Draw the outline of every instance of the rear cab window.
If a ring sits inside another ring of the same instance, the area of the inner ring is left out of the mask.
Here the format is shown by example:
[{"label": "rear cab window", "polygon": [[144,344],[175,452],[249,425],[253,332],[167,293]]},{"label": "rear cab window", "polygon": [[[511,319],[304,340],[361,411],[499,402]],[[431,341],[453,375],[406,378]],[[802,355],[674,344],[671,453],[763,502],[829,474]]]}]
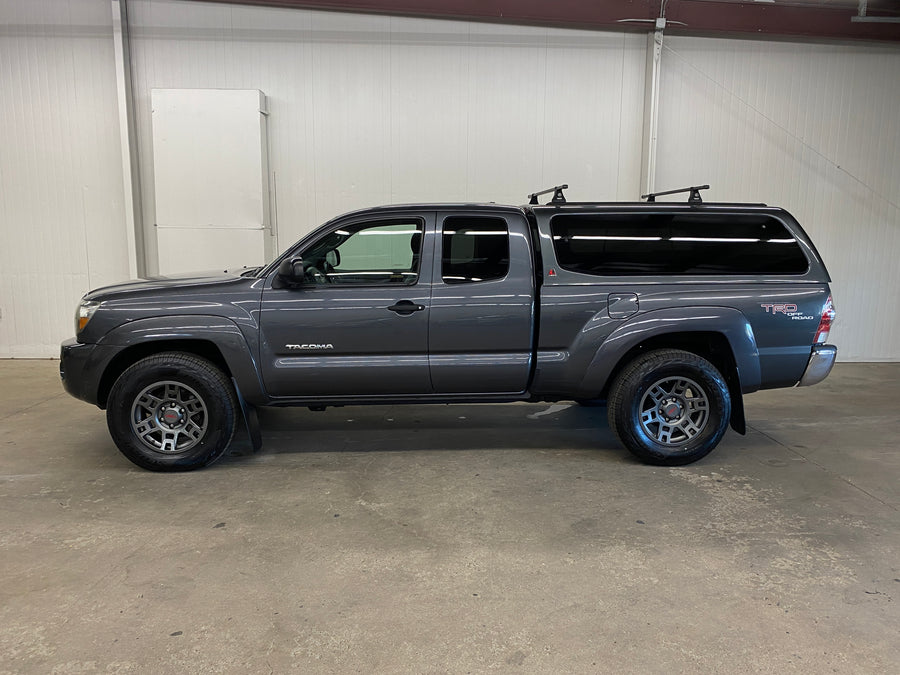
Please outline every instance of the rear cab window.
[{"label": "rear cab window", "polygon": [[508,226],[505,219],[496,217],[478,217],[452,216],[445,219],[443,225],[442,240],[441,272],[443,283],[450,284],[475,283],[503,279],[509,272],[510,259]]},{"label": "rear cab window", "polygon": [[553,245],[559,265],[565,270],[598,276],[715,275],[801,275],[807,272],[809,263],[799,243],[781,221],[768,214],[747,214],[723,213],[707,214],[683,213],[605,214],[560,214],[552,217],[550,224]]}]

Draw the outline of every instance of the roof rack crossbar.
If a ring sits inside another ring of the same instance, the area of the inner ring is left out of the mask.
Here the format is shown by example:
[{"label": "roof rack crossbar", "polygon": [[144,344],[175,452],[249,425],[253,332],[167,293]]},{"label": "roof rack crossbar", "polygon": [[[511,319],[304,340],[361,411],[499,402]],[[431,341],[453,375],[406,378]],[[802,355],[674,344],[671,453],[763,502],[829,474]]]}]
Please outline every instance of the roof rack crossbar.
[{"label": "roof rack crossbar", "polygon": [[564,184],[528,195],[529,199],[529,205],[539,205],[538,198],[539,196],[553,192],[554,194],[550,202],[547,203],[558,204],[566,203],[566,199],[562,191],[570,186]]},{"label": "roof rack crossbar", "polygon": [[705,190],[711,187],[708,185],[695,186],[672,190],[641,195],[641,199],[647,199],[647,203],[651,203],[656,201],[656,197],[661,196],[690,192],[688,203],[702,203],[702,199],[700,194],[700,190]]}]

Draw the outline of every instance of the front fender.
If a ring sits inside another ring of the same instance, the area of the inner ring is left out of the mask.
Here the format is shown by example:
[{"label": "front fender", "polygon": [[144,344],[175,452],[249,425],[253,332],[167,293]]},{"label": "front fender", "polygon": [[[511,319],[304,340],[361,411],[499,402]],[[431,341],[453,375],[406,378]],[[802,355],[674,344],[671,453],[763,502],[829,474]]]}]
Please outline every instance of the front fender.
[{"label": "front fender", "polygon": [[257,361],[243,334],[235,322],[227,318],[209,315],[178,315],[135,320],[121,325],[110,331],[99,340],[97,344],[117,347],[121,349],[154,342],[177,341],[205,341],[214,344],[219,350],[234,378],[240,386],[240,392],[248,402],[256,405],[265,403],[267,399],[261,378]]},{"label": "front fender", "polygon": [[586,371],[581,383],[581,390],[588,392],[599,392],[605,387],[611,374],[624,356],[632,349],[651,338],[664,335],[691,332],[720,333],[727,339],[735,360],[741,393],[748,393],[759,389],[761,378],[759,354],[752,327],[743,313],[735,309],[726,307],[685,307],[655,310],[638,315],[622,323],[606,338],[597,350]]}]

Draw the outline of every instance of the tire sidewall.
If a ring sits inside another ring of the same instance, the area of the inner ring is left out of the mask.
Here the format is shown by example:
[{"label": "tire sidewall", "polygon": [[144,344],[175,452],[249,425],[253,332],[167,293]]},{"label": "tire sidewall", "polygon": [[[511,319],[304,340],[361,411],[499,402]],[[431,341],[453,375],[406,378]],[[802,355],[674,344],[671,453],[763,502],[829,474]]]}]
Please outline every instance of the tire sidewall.
[{"label": "tire sidewall", "polygon": [[[110,393],[107,411],[107,421],[114,442],[128,459],[142,468],[158,471],[185,471],[208,465],[220,457],[233,435],[235,412],[227,393],[222,391],[221,383],[208,373],[187,361],[166,363],[153,359],[146,359],[130,367],[119,377]],[[134,402],[137,396],[147,387],[161,381],[172,381],[183,384],[195,390],[203,400],[207,414],[207,427],[203,437],[196,445],[180,453],[164,453],[152,450],[143,443],[132,428],[130,421]]]}]

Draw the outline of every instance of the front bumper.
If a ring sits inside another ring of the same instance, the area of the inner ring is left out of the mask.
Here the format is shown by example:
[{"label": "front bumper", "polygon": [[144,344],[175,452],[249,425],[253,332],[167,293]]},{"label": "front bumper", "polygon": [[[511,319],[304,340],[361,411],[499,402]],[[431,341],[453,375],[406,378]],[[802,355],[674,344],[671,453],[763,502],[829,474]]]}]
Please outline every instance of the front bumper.
[{"label": "front bumper", "polygon": [[61,343],[60,354],[60,375],[64,389],[74,397],[92,403],[96,403],[96,387],[93,387],[94,393],[93,397],[89,394],[90,384],[87,380],[92,378],[86,378],[86,366],[96,345],[78,343],[75,338],[71,338]]},{"label": "front bumper", "polygon": [[102,376],[113,357],[120,351],[122,347],[80,343],[73,337],[61,343],[60,354],[60,375],[64,389],[74,397],[92,404],[99,405],[98,398],[99,387]]},{"label": "front bumper", "polygon": [[808,386],[817,384],[826,378],[831,371],[835,362],[837,351],[836,346],[824,344],[814,346],[806,368],[797,386]]}]

